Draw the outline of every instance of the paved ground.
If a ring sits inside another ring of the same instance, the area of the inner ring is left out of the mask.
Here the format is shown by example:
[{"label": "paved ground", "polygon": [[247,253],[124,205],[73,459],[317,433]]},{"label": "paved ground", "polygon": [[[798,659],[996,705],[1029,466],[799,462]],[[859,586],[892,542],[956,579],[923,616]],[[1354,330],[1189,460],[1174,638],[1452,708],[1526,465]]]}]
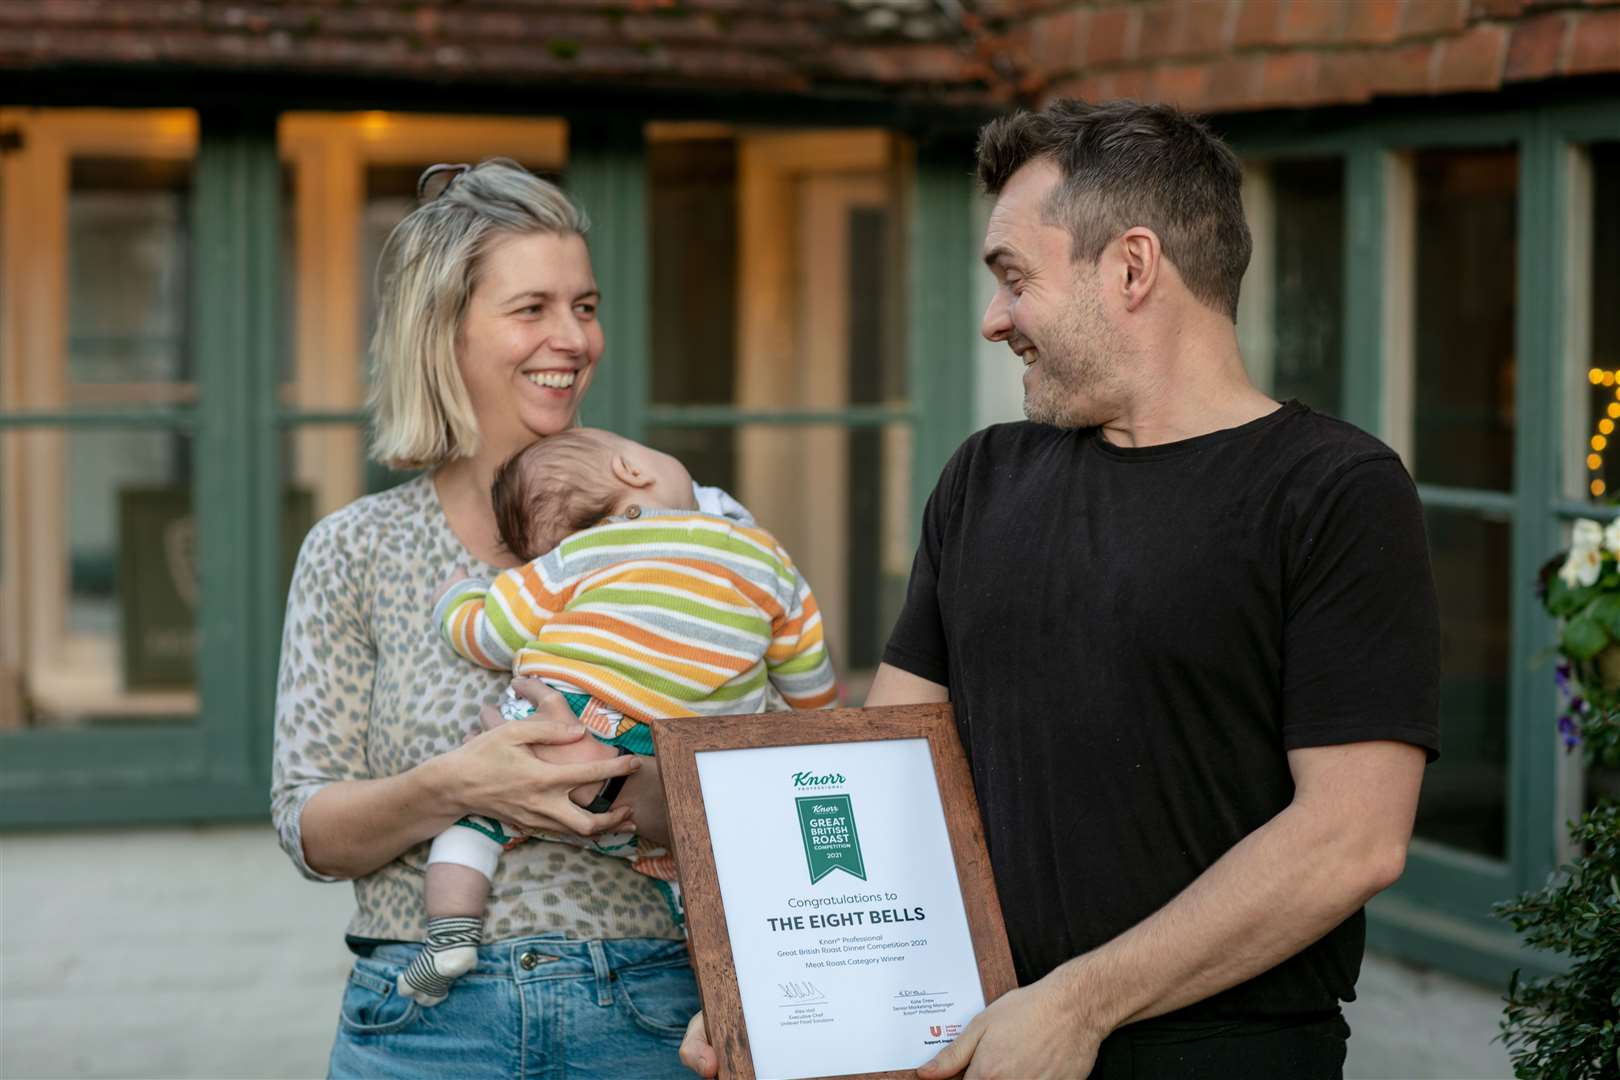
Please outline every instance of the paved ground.
[{"label": "paved ground", "polygon": [[[276,848],[270,829],[261,826],[26,834],[0,837],[0,1077],[309,1077],[322,1075],[349,961],[340,937],[353,901],[348,886],[304,883]],[[1494,1039],[1501,1006],[1494,991],[1369,955],[1360,982],[1360,1000],[1347,1008],[1352,1034],[1348,1080],[1505,1080],[1512,1075],[1505,1052]]]},{"label": "paved ground", "polygon": [[1346,1080],[1509,1080],[1513,1075],[1507,1052],[1496,1039],[1502,1006],[1499,992],[1431,971],[1415,969],[1391,958],[1368,954],[1358,985],[1358,1000],[1344,1008],[1352,1033]]}]

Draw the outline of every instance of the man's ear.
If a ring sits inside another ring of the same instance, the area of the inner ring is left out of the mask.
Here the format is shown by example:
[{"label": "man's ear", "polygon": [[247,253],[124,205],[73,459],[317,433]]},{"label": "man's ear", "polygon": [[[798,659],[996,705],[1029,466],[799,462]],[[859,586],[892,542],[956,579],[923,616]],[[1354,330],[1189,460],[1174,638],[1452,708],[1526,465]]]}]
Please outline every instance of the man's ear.
[{"label": "man's ear", "polygon": [[1121,286],[1126,311],[1134,311],[1144,303],[1156,284],[1162,260],[1162,248],[1159,238],[1151,229],[1138,226],[1127,230],[1118,242],[1125,273]]},{"label": "man's ear", "polygon": [[611,469],[615,477],[622,483],[633,488],[643,488],[653,484],[653,477],[623,455],[615,452],[611,460]]}]

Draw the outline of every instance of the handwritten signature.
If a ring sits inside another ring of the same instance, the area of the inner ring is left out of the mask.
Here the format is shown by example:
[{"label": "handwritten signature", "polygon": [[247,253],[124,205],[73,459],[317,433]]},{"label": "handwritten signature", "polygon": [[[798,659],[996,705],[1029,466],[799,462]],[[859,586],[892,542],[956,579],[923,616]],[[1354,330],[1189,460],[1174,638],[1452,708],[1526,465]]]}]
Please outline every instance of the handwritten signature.
[{"label": "handwritten signature", "polygon": [[779,983],[778,986],[784,999],[793,1002],[804,1002],[825,1000],[825,995],[812,981]]}]

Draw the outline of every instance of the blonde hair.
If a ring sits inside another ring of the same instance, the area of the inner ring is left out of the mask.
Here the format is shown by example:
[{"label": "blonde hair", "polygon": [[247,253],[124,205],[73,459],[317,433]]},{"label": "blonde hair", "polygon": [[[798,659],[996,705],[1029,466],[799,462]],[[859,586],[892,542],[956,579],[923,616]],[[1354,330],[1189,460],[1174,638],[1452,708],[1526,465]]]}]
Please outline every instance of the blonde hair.
[{"label": "blonde hair", "polygon": [[586,236],[589,219],[556,185],[536,177],[508,158],[492,158],[455,176],[438,196],[418,207],[391,231],[377,266],[378,317],[370,348],[372,369],[370,457],[395,469],[426,468],[475,453],[480,442],[476,418],[457,363],[456,348],[461,325],[487,251],[499,237],[537,233]]},{"label": "blonde hair", "polygon": [[567,536],[597,524],[614,513],[625,487],[612,473],[611,463],[616,437],[598,429],[574,428],[540,439],[508,459],[496,472],[491,488],[491,500],[499,533],[506,549],[516,557],[528,562],[555,548]]}]

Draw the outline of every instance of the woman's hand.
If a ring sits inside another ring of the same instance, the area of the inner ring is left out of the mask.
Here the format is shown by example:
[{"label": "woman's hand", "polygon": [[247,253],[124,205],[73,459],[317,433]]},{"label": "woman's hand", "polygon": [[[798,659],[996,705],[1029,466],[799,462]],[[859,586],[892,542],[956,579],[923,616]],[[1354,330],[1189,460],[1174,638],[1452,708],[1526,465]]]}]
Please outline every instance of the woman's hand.
[{"label": "woman's hand", "polygon": [[560,695],[535,679],[515,680],[514,689],[537,707],[533,717],[503,723],[495,706],[485,706],[483,724],[486,730],[432,762],[440,787],[463,814],[473,813],[511,824],[524,833],[561,832],[589,836],[605,832],[626,831],[634,809],[626,804],[603,814],[590,814],[569,800],[569,790],[583,784],[601,785],[607,778],[634,773],[644,760],[631,755],[574,764],[554,764],[537,759],[528,747],[534,744],[562,745],[579,740],[586,732]]}]

